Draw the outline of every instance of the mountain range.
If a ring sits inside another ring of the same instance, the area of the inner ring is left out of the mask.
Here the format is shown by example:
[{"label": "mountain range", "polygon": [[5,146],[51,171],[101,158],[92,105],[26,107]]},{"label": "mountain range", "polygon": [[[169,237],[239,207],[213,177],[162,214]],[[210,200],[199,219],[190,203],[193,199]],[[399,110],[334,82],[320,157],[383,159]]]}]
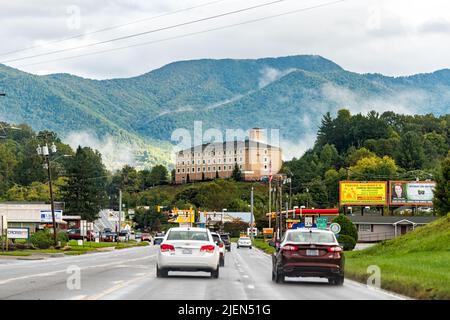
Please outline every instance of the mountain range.
[{"label": "mountain range", "polygon": [[171,136],[176,128],[192,129],[195,121],[202,121],[203,131],[209,128],[226,129],[248,129],[252,127],[279,129],[286,157],[299,156],[313,141],[323,114],[328,111],[335,113],[338,109],[347,108],[355,113],[373,110],[380,112],[391,110],[398,113],[445,114],[450,111],[450,69],[445,69],[429,73],[398,77],[390,77],[379,74],[361,74],[345,70],[335,63],[320,56],[310,55],[301,55],[275,58],[252,59],[227,59],[217,60],[207,59],[175,62],[136,77],[105,80],[86,79],[69,74],[34,75],[0,64],[0,92],[6,92],[7,96],[0,98],[0,120],[15,123],[27,123],[36,130],[51,129],[72,144],[90,144],[102,151],[110,168],[118,167],[125,161],[142,168],[157,163],[169,164],[171,160]]}]

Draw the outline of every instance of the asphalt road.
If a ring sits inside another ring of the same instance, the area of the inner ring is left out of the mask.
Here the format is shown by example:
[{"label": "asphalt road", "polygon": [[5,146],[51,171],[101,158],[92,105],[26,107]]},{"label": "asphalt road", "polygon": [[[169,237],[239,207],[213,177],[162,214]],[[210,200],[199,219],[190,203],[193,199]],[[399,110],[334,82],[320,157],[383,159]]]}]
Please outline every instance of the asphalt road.
[{"label": "asphalt road", "polygon": [[[112,299],[191,299],[196,300],[225,299],[235,300],[262,299],[298,299],[302,300],[313,299],[365,299],[369,300],[388,299],[399,299],[399,297],[380,290],[370,288],[347,279],[343,286],[330,286],[325,279],[294,279],[288,278],[285,284],[276,284],[271,281],[271,257],[258,250],[233,247],[231,252],[227,253],[225,267],[220,268],[220,279],[211,279],[208,273],[192,273],[170,272],[168,278],[155,278],[156,247],[152,246],[66,257],[35,261],[3,261],[0,265],[0,299],[64,299],[85,300]],[[75,280],[79,270],[80,282]]]}]

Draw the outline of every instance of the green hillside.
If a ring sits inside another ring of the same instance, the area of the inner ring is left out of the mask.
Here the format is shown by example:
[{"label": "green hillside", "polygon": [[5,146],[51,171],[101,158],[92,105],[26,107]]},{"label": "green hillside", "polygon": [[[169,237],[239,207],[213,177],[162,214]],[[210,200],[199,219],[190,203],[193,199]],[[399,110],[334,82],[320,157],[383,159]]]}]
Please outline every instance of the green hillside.
[{"label": "green hillside", "polygon": [[365,283],[368,276],[367,268],[372,265],[378,266],[381,271],[381,284],[382,288],[420,299],[450,299],[450,213],[448,215],[426,226],[419,228],[396,239],[383,242],[364,250],[346,253],[346,275],[350,277]]},{"label": "green hillside", "polygon": [[90,132],[100,139],[110,136],[118,143],[135,144],[133,152],[138,154],[138,164],[170,163],[169,143],[172,131],[178,128],[191,129],[194,121],[203,121],[203,130],[210,128],[237,128],[246,129],[257,126],[265,128],[280,128],[282,139],[294,143],[302,142],[306,135],[315,135],[322,115],[329,111],[333,114],[342,107],[363,112],[374,109],[378,111],[391,110],[398,112],[447,114],[450,104],[450,69],[406,77],[387,77],[377,74],[359,74],[347,71],[331,61],[319,56],[302,55],[276,58],[237,60],[230,59],[216,60],[208,59],[176,62],[136,77],[122,79],[100,80],[86,79],[67,74],[56,74],[45,76],[36,76],[0,64],[0,91],[8,94],[0,100],[0,120],[16,123],[28,123],[36,130],[52,130],[64,138],[75,132]]}]

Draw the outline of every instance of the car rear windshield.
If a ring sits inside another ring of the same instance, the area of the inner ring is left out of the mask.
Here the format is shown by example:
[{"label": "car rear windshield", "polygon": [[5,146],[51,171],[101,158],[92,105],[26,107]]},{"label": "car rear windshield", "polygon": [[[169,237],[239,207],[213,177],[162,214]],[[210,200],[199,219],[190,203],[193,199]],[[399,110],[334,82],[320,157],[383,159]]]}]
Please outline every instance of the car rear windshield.
[{"label": "car rear windshield", "polygon": [[220,237],[224,240],[229,240],[230,239],[229,235],[220,235]]},{"label": "car rear windshield", "polygon": [[163,238],[155,238],[154,240],[154,244],[160,244],[163,240]]},{"label": "car rear windshield", "polygon": [[323,243],[335,243],[335,239],[333,234],[329,233],[319,232],[292,232],[287,235],[287,239],[286,240],[290,242],[303,243],[314,243],[318,244]]},{"label": "car rear windshield", "polygon": [[209,241],[207,232],[201,231],[185,231],[171,230],[167,238],[167,240],[185,240],[204,241]]},{"label": "car rear windshield", "polygon": [[246,237],[241,237],[240,240],[250,240],[250,238]]},{"label": "car rear windshield", "polygon": [[220,241],[220,237],[218,235],[214,235],[214,233],[212,236],[214,241],[216,242]]}]

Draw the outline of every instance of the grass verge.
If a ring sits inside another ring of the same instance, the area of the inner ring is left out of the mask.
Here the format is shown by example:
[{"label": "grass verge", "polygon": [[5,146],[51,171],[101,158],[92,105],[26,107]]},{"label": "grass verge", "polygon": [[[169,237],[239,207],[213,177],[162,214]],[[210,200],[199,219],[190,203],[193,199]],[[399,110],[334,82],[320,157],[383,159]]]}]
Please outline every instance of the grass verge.
[{"label": "grass verge", "polygon": [[379,266],[381,273],[381,288],[419,299],[450,299],[450,214],[426,226],[418,228],[414,231],[393,240],[383,242],[364,250],[345,253],[346,257],[346,277],[365,283],[368,277],[367,268],[372,265]]},{"label": "grass verge", "polygon": [[0,256],[30,256],[31,254],[26,252],[18,251],[11,251],[9,252],[0,252]]},{"label": "grass verge", "polygon": [[266,253],[269,254],[271,254],[275,252],[275,248],[270,246],[269,245],[268,243],[263,240],[265,239],[254,239],[253,242],[253,246],[262,250]]}]

